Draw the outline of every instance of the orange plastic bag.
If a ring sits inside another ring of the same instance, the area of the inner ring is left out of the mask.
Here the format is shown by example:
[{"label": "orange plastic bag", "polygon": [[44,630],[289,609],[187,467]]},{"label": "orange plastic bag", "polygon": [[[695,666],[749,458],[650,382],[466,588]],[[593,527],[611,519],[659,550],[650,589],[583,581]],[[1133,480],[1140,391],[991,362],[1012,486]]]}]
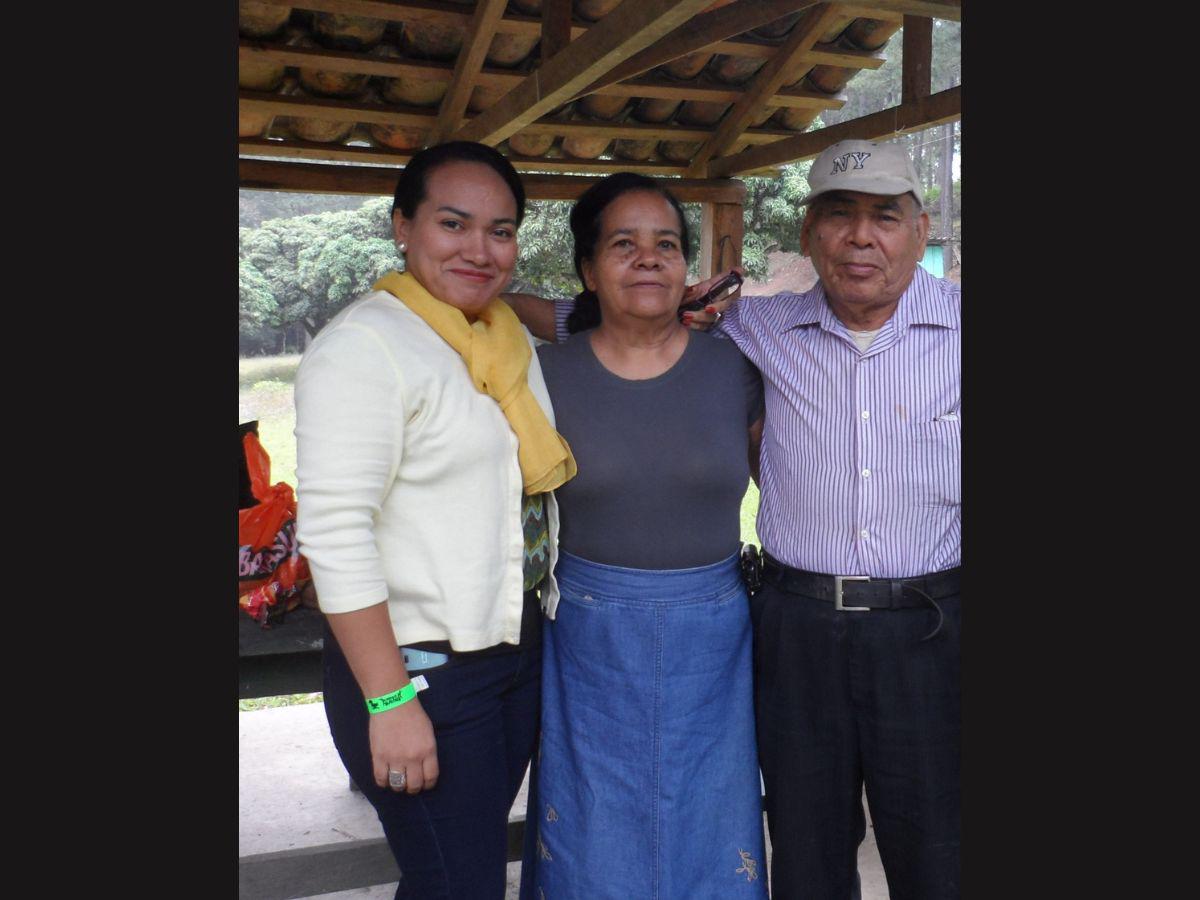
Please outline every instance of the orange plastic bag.
[{"label": "orange plastic bag", "polygon": [[270,457],[253,432],[245,434],[242,441],[252,492],[259,504],[239,511],[239,606],[265,628],[280,622],[284,613],[301,604],[300,594],[311,578],[307,563],[300,553],[295,533],[296,503],[293,488],[284,481],[270,485]]}]

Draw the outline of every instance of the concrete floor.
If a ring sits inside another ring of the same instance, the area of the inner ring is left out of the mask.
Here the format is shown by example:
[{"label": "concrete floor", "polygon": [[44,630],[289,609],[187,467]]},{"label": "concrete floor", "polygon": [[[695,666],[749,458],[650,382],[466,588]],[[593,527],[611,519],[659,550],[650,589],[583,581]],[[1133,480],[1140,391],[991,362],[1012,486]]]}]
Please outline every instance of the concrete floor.
[{"label": "concrete floor", "polygon": [[[330,739],[321,703],[239,713],[239,856],[291,849],[354,839],[382,837],[382,830],[371,806],[362,796],[348,790],[348,779]],[[871,827],[858,854],[863,900],[887,900],[888,893]],[[392,900],[397,884],[390,884],[320,895],[321,900]],[[509,863],[507,900],[516,900],[520,876],[520,863]],[[523,815],[526,801],[524,786],[514,805],[513,815]]]}]

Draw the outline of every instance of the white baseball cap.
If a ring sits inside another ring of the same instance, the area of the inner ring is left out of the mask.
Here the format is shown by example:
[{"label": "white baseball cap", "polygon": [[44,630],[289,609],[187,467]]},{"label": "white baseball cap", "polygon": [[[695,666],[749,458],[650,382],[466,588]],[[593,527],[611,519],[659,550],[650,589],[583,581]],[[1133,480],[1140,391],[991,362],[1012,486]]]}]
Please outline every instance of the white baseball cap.
[{"label": "white baseball cap", "polygon": [[845,140],[829,146],[813,162],[808,177],[811,192],[800,203],[805,206],[822,194],[833,191],[850,191],[891,196],[912,192],[920,208],[923,190],[912,162],[904,148],[895,143],[880,143],[862,140]]}]

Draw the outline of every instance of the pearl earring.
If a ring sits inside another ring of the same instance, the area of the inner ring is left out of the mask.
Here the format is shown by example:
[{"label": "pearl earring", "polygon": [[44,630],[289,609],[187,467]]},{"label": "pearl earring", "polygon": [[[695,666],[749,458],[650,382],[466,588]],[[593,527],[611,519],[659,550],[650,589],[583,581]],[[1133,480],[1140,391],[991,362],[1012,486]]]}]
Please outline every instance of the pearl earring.
[{"label": "pearl earring", "polygon": [[401,241],[398,245],[399,252],[403,255],[406,251],[406,243]]}]

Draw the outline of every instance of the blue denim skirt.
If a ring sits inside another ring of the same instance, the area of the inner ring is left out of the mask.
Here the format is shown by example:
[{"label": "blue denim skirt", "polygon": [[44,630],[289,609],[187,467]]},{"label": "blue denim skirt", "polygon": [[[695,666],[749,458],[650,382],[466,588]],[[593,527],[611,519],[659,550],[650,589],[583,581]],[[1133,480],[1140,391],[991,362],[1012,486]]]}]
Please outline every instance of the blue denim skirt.
[{"label": "blue denim skirt", "polygon": [[561,596],[554,621],[546,621],[543,639],[543,710],[536,809],[529,810],[537,833],[534,895],[540,900],[720,900],[767,897],[760,781],[754,733],[750,619],[736,555],[716,564],[691,569],[652,571],[601,565],[561,552],[556,570]]}]

